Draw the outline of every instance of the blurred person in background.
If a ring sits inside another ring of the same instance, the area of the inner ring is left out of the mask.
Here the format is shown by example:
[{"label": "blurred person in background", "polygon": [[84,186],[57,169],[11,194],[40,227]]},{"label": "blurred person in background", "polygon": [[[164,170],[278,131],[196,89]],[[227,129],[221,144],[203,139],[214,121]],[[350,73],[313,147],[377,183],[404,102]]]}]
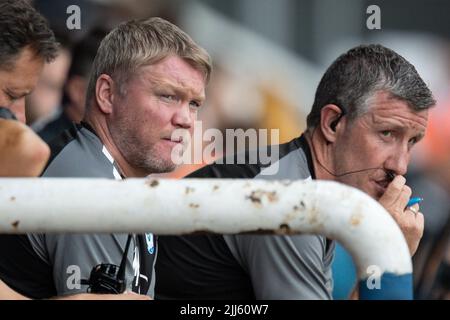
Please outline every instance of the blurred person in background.
[{"label": "blurred person in background", "polygon": [[420,253],[425,256],[425,261],[421,269],[421,272],[417,278],[416,294],[419,299],[431,299],[450,300],[450,210],[447,213],[447,220],[438,234],[433,234],[428,241],[430,243],[427,249]]},{"label": "blurred person in background", "polygon": [[[267,129],[267,140],[263,144],[258,134],[257,139],[258,145],[282,143],[287,142],[297,136],[304,128],[300,124],[300,117],[293,106],[288,103],[277,89],[253,79],[235,75],[219,62],[215,61],[214,70],[208,89],[208,95],[206,103],[206,108],[202,108],[199,113],[199,118],[203,132],[201,136],[193,135],[191,143],[191,147],[202,143],[204,149],[211,141],[207,139],[198,143],[193,140],[197,138],[202,138],[205,131],[211,128],[219,130],[225,138],[227,130],[240,129],[245,131],[255,129]],[[182,164],[172,172],[157,175],[157,177],[182,178],[206,165],[210,164],[227,154],[247,152],[247,145],[239,146],[236,142],[233,150],[228,150],[224,140],[220,150],[216,149],[214,154],[203,154],[201,163],[192,163]],[[271,141],[271,130],[276,130],[278,137],[277,141]]]},{"label": "blurred person in background", "polygon": [[26,98],[26,112],[27,124],[36,132],[40,130],[44,125],[55,117],[61,107],[61,101],[63,93],[63,88],[67,77],[67,73],[71,62],[71,55],[69,43],[67,37],[63,36],[60,36],[56,38],[61,44],[58,50],[57,57],[51,62],[45,65],[40,76],[36,86],[32,93]]},{"label": "blurred person in background", "polygon": [[46,124],[44,128],[37,132],[40,137],[48,143],[62,132],[70,128],[73,123],[80,123],[84,115],[85,109],[85,98],[92,64],[101,41],[106,36],[107,31],[100,28],[94,28],[80,41],[74,47],[72,51],[72,59],[64,89],[62,104],[62,108],[57,111],[57,118]]}]

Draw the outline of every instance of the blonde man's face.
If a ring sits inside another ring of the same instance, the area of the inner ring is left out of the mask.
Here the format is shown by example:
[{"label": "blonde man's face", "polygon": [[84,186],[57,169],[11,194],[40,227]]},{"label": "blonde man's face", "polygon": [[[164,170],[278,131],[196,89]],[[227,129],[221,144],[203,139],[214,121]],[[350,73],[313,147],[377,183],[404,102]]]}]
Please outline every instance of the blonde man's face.
[{"label": "blonde man's face", "polygon": [[141,67],[136,74],[127,82],[124,94],[115,100],[109,124],[110,131],[114,142],[126,160],[132,167],[148,174],[171,171],[176,167],[171,158],[172,149],[181,143],[172,139],[172,133],[177,129],[185,130],[192,135],[194,121],[197,117],[197,113],[205,98],[205,77],[203,73],[195,68],[178,56],[170,56],[155,64]]}]

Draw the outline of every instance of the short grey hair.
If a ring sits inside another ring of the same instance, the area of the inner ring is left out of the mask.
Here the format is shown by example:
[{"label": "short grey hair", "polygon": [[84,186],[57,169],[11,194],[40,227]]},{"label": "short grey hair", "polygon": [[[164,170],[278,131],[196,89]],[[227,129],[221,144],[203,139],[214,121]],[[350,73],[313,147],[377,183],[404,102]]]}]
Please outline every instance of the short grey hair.
[{"label": "short grey hair", "polygon": [[204,74],[206,82],[208,81],[212,70],[211,59],[208,53],[194,42],[189,35],[173,24],[159,17],[148,18],[150,19],[138,20],[132,20],[121,24],[114,29],[102,40],[93,63],[92,70],[87,91],[86,103],[89,107],[89,101],[95,96],[96,82],[98,78],[101,74],[108,74],[118,83],[119,91],[122,92],[123,85],[127,82],[130,76],[141,66],[154,64],[171,55],[176,55],[183,59]]},{"label": "short grey hair", "polygon": [[307,118],[307,128],[314,128],[320,124],[321,110],[326,104],[334,104],[340,107],[350,119],[354,119],[368,111],[371,99],[378,92],[387,92],[395,98],[406,102],[411,109],[418,111],[430,108],[436,104],[431,91],[420,77],[413,65],[404,58],[392,50],[381,45],[361,45],[350,50],[337,58],[327,70],[321,80],[317,89],[313,106],[311,111]]}]

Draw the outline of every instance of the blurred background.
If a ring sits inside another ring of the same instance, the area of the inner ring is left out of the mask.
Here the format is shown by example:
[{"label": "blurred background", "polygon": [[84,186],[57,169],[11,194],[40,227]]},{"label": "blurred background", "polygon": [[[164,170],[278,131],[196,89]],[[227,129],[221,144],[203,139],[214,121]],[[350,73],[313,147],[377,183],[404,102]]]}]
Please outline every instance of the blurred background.
[{"label": "blurred background", "polygon": [[[62,46],[57,60],[47,65],[35,90],[27,100],[27,118],[33,129],[48,142],[73,121],[80,122],[84,111],[84,100],[91,64],[100,41],[108,31],[122,21],[153,16],[160,16],[180,26],[211,54],[214,64],[213,76],[207,90],[207,101],[199,116],[204,131],[208,128],[279,129],[280,144],[300,135],[306,124],[305,119],[311,108],[316,87],[325,70],[338,56],[352,47],[364,43],[380,43],[395,50],[412,63],[432,90],[438,103],[431,112],[427,137],[415,150],[406,183],[412,187],[414,196],[424,197],[420,210],[425,214],[425,235],[414,260],[415,296],[420,299],[450,299],[450,54],[450,0],[389,0],[382,1],[346,0],[126,0],[34,0],[35,7],[47,17]],[[351,257],[339,246],[334,264],[335,299],[346,299],[356,279]],[[366,23],[373,12],[366,13],[367,8],[375,3],[380,9],[381,29],[369,30]],[[181,167],[169,176],[178,178],[198,168],[201,164]],[[77,23],[71,15],[76,11],[67,11],[72,4],[80,9],[79,29],[69,29],[68,25]]]}]

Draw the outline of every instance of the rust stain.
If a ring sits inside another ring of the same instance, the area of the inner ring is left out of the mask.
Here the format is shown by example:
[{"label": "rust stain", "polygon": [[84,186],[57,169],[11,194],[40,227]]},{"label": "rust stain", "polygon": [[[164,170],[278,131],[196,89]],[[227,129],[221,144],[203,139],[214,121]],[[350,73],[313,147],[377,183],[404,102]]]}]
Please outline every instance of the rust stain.
[{"label": "rust stain", "polygon": [[282,223],[279,227],[279,229],[271,230],[273,229],[265,229],[259,228],[255,230],[252,230],[240,232],[237,234],[246,235],[261,235],[259,234],[266,235],[286,235],[293,234],[293,233],[291,229],[288,224],[284,223]]},{"label": "rust stain", "polygon": [[262,229],[260,228],[258,229],[249,231],[245,231],[237,233],[237,234],[246,235],[260,235],[277,234],[273,231],[275,230],[266,229]]},{"label": "rust stain", "polygon": [[350,218],[350,224],[353,226],[357,226],[361,223],[362,217],[362,215],[358,213],[353,214]]},{"label": "rust stain", "polygon": [[21,221],[17,220],[15,221],[11,224],[13,228],[18,228],[18,226],[20,222]]},{"label": "rust stain", "polygon": [[291,233],[291,230],[288,224],[284,223],[279,226],[279,230],[276,231],[276,233],[282,235],[286,235]]},{"label": "rust stain", "polygon": [[303,201],[300,201],[299,205],[294,205],[293,210],[295,211],[299,211],[300,209],[304,210],[305,209],[305,205]]},{"label": "rust stain", "polygon": [[219,186],[218,185],[214,185],[213,187],[213,191],[215,191],[219,189]]},{"label": "rust stain", "polygon": [[191,208],[196,208],[194,209],[199,208],[199,204],[190,203],[189,206]]},{"label": "rust stain", "polygon": [[267,196],[270,202],[274,202],[278,200],[278,197],[276,191],[275,191],[268,193]]},{"label": "rust stain", "polygon": [[152,180],[145,183],[147,184],[151,187],[157,187],[159,185],[159,181],[157,180]]},{"label": "rust stain", "polygon": [[261,205],[263,196],[264,197],[268,197],[267,198],[269,202],[274,202],[278,201],[278,196],[276,192],[277,191],[267,192],[269,191],[259,190],[255,190],[257,191],[252,191],[252,192],[249,197],[248,195],[246,198],[253,202],[256,205]]},{"label": "rust stain", "polygon": [[260,205],[261,203],[261,195],[254,191],[253,191],[250,196],[247,196],[246,198],[253,202],[255,204]]},{"label": "rust stain", "polygon": [[186,194],[193,193],[195,190],[195,188],[187,187],[186,186],[185,193]]}]

